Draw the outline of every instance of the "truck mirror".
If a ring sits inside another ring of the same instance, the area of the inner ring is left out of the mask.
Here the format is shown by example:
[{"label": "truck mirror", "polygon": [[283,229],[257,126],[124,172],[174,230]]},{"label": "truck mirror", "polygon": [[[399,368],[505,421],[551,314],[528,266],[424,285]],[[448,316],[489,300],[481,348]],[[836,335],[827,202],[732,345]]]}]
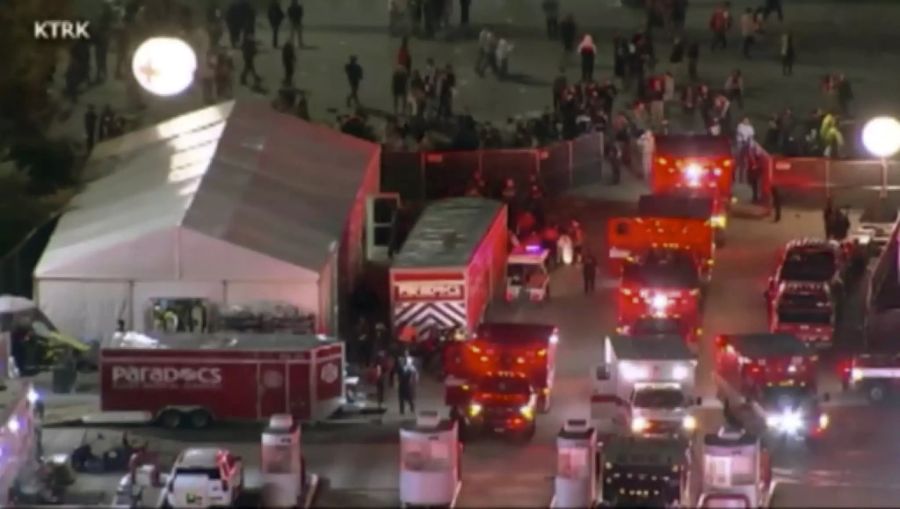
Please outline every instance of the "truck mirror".
[{"label": "truck mirror", "polygon": [[615,230],[616,234],[620,236],[624,236],[628,235],[629,231],[629,224],[623,221],[616,222]]}]

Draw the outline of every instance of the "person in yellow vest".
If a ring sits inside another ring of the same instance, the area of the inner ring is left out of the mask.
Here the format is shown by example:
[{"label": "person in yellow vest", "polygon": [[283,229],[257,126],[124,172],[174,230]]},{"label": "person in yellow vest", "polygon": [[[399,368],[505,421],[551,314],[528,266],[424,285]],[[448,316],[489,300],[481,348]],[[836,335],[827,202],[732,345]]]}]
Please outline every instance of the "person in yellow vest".
[{"label": "person in yellow vest", "polygon": [[828,114],[823,118],[822,125],[820,129],[820,136],[823,147],[823,156],[829,158],[835,158],[839,157],[840,152],[844,144],[844,139],[842,134],[839,129],[837,119],[834,115]]},{"label": "person in yellow vest", "polygon": [[178,314],[174,310],[170,309],[165,309],[164,313],[163,313],[164,331],[168,333],[173,333],[178,331],[179,323],[179,319]]}]

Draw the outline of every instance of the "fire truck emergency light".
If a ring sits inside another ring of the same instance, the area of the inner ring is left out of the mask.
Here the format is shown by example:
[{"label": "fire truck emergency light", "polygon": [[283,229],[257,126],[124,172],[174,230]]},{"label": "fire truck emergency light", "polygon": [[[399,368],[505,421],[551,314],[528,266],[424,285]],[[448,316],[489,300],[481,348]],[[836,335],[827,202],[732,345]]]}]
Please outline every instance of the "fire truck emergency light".
[{"label": "fire truck emergency light", "polygon": [[525,247],[525,251],[528,253],[536,254],[541,252],[542,248],[540,245],[530,244]]},{"label": "fire truck emergency light", "polygon": [[20,429],[20,425],[18,419],[14,417],[13,417],[11,418],[10,418],[7,424],[7,428],[9,429],[11,433],[16,434]]},{"label": "fire truck emergency light", "polygon": [[549,340],[550,344],[557,344],[559,341],[559,335],[555,333],[554,333],[550,336]]},{"label": "fire truck emergency light", "polygon": [[651,304],[651,308],[658,313],[663,313],[669,305],[669,300],[665,295],[661,294],[656,294],[652,297]]},{"label": "fire truck emergency light", "polygon": [[700,185],[700,180],[703,175],[703,169],[699,165],[695,164],[690,164],[684,168],[684,173],[689,185],[695,187]]}]

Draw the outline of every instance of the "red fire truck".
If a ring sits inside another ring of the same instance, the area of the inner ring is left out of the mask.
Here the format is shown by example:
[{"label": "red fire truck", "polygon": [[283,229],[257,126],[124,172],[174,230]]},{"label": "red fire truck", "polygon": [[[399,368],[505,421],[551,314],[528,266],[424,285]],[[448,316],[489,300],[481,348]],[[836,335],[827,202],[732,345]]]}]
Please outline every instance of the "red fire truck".
[{"label": "red fire truck", "polygon": [[464,407],[469,404],[480,379],[490,374],[501,373],[519,373],[527,378],[537,395],[536,408],[544,413],[549,410],[555,374],[555,361],[559,335],[558,328],[552,325],[511,323],[484,323],[479,326],[471,340],[454,343],[452,348],[445,351],[445,402],[452,408]]},{"label": "red fire truck", "polygon": [[390,270],[391,306],[394,326],[397,330],[406,325],[412,325],[421,334],[461,328],[471,332],[480,321],[489,303],[504,291],[508,250],[507,209],[501,202],[475,197],[464,197],[442,200],[429,205],[420,217],[400,251],[393,258]]},{"label": "red fire truck", "polygon": [[715,249],[714,232],[709,221],[704,218],[696,218],[653,216],[641,216],[632,218],[613,218],[608,222],[607,238],[610,268],[613,274],[618,274],[624,262],[634,259],[649,250],[660,248],[680,249],[691,252],[696,264],[696,270],[704,280],[708,280],[711,274]]},{"label": "red fire truck", "polygon": [[716,213],[722,207],[717,203],[719,199],[702,191],[690,189],[678,189],[662,194],[654,194],[642,195],[638,202],[638,216],[645,217],[665,217],[683,219],[691,219],[708,221],[715,233],[717,243],[724,241],[724,229],[726,225],[726,216]]},{"label": "red fire truck", "polygon": [[636,323],[649,317],[674,319],[682,323],[681,328],[689,332],[684,336],[688,339],[697,337],[701,321],[701,282],[698,272],[698,262],[693,253],[685,250],[663,249],[654,249],[631,262],[626,263],[623,267],[618,296],[618,328],[621,333],[630,333]]},{"label": "red fire truck", "polygon": [[246,334],[242,335],[190,334],[150,337],[130,332],[116,334],[100,351],[101,409],[105,412],[141,412],[169,429],[185,426],[204,428],[216,420],[265,420],[275,414],[290,414],[302,422],[326,419],[343,404],[344,342],[322,336]]},{"label": "red fire truck", "polygon": [[725,136],[691,135],[663,135],[656,138],[651,168],[651,189],[654,194],[665,194],[673,191],[686,189],[707,194],[714,199],[715,215],[715,227],[725,229],[728,210],[732,199],[732,183],[735,162],[730,139]]},{"label": "red fire truck", "polygon": [[835,309],[830,287],[826,282],[801,282],[787,281],[780,284],[772,294],[767,294],[770,298],[768,303],[769,325],[770,332],[791,334],[815,347],[828,347],[832,344],[835,327]]},{"label": "red fire truck", "polygon": [[789,334],[763,333],[749,333],[747,334],[726,334],[716,337],[715,366],[718,395],[724,401],[738,404],[759,399],[765,387],[808,387],[815,390],[818,364],[818,358],[815,351],[795,336]]}]

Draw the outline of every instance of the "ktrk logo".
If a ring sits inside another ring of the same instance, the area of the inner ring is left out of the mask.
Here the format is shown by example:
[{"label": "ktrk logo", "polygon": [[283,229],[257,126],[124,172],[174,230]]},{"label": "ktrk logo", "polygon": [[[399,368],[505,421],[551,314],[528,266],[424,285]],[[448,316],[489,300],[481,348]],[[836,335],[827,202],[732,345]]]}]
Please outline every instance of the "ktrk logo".
[{"label": "ktrk logo", "polygon": [[90,21],[58,20],[41,20],[34,22],[33,29],[34,39],[39,40],[90,40]]},{"label": "ktrk logo", "polygon": [[114,366],[112,372],[112,381],[114,386],[135,386],[176,385],[180,384],[187,385],[216,386],[221,385],[223,378],[220,368],[163,367],[131,366]]}]

